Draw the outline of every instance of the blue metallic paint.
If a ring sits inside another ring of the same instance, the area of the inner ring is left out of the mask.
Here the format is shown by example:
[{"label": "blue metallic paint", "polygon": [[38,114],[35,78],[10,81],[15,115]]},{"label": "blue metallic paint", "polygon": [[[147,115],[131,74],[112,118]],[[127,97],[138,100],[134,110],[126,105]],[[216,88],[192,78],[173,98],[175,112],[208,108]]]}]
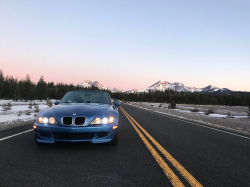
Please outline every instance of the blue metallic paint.
[{"label": "blue metallic paint", "polygon": [[[119,129],[113,129],[113,126],[118,126],[119,115],[118,111],[110,104],[105,104],[83,103],[78,103],[72,104],[69,103],[65,104],[59,104],[43,111],[39,112],[37,116],[48,117],[53,117],[57,120],[58,124],[39,124],[36,119],[34,125],[37,127],[34,130],[35,138],[37,142],[46,143],[53,143],[56,141],[78,142],[85,141],[90,141],[93,143],[101,143],[108,142],[115,138],[115,137]],[[81,139],[83,140],[75,139],[70,140],[66,139],[55,139],[52,135],[52,133],[70,133],[68,134],[77,133],[94,133],[94,137],[91,139]],[[74,118],[78,116],[82,116],[86,117],[85,125],[81,126],[77,125],[73,125],[67,126],[68,125],[63,125],[61,120],[63,116],[72,116],[74,120]],[[114,117],[114,122],[111,124],[89,125],[92,120],[97,117],[101,118],[106,117]],[[98,132],[108,132],[108,135],[104,137],[98,137]],[[39,136],[39,131],[41,135],[43,131],[43,133],[51,134],[50,137]]]}]

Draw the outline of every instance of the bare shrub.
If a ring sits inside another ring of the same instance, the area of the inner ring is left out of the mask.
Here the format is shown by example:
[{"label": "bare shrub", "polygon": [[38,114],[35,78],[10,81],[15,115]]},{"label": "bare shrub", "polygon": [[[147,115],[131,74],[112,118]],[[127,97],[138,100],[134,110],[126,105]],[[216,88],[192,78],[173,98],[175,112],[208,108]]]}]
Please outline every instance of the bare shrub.
[{"label": "bare shrub", "polygon": [[206,114],[204,115],[208,115],[214,113],[213,108],[209,108],[207,111],[206,109],[204,113]]},{"label": "bare shrub", "polygon": [[25,110],[25,115],[31,115],[31,113],[28,109],[26,112]]},{"label": "bare shrub", "polygon": [[17,115],[20,116],[23,114],[22,110],[21,112],[20,110]]},{"label": "bare shrub", "polygon": [[194,108],[189,111],[193,112],[199,112],[199,109],[198,108]]}]

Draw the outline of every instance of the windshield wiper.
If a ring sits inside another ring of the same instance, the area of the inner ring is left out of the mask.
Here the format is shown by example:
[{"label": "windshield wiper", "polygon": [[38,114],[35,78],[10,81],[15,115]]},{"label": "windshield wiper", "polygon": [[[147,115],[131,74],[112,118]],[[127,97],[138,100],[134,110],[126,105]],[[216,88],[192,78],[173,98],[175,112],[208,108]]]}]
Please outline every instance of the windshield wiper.
[{"label": "windshield wiper", "polygon": [[68,101],[64,102],[61,103],[72,103]]}]

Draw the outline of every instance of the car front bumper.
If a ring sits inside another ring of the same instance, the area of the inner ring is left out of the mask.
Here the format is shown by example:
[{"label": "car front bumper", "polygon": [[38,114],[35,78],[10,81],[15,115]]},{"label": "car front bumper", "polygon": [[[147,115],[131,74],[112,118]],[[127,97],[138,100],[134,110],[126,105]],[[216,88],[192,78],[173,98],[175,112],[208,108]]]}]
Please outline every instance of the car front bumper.
[{"label": "car front bumper", "polygon": [[118,128],[112,128],[114,127],[118,127],[118,124],[114,124],[110,125],[111,124],[103,125],[94,125],[81,127],[79,126],[68,126],[50,125],[40,124],[36,122],[34,124],[34,132],[35,138],[37,142],[46,143],[62,142],[82,142],[103,143],[108,142],[115,138],[116,135],[118,131]]}]

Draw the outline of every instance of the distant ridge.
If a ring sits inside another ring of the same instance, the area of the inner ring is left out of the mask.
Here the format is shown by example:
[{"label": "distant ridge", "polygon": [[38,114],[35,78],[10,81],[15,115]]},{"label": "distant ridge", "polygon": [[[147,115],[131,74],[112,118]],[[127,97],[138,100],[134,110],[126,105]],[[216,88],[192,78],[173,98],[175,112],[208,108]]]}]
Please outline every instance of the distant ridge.
[{"label": "distant ridge", "polygon": [[[178,82],[171,83],[167,81],[164,82],[158,81],[157,82],[148,87],[144,89],[137,89],[135,88],[131,90],[126,91],[122,90],[117,87],[113,88],[114,89],[109,89],[112,92],[120,92],[133,93],[148,92],[149,90],[154,91],[163,91],[171,89],[171,90],[179,92],[192,92],[211,93],[226,94],[234,91],[231,90],[226,88],[219,88],[215,86],[209,85],[203,88],[199,88],[186,86],[182,83],[178,83]],[[97,81],[93,80],[87,80],[79,84],[80,87],[89,87],[94,86],[102,90],[108,90],[108,88],[103,85]]]}]

